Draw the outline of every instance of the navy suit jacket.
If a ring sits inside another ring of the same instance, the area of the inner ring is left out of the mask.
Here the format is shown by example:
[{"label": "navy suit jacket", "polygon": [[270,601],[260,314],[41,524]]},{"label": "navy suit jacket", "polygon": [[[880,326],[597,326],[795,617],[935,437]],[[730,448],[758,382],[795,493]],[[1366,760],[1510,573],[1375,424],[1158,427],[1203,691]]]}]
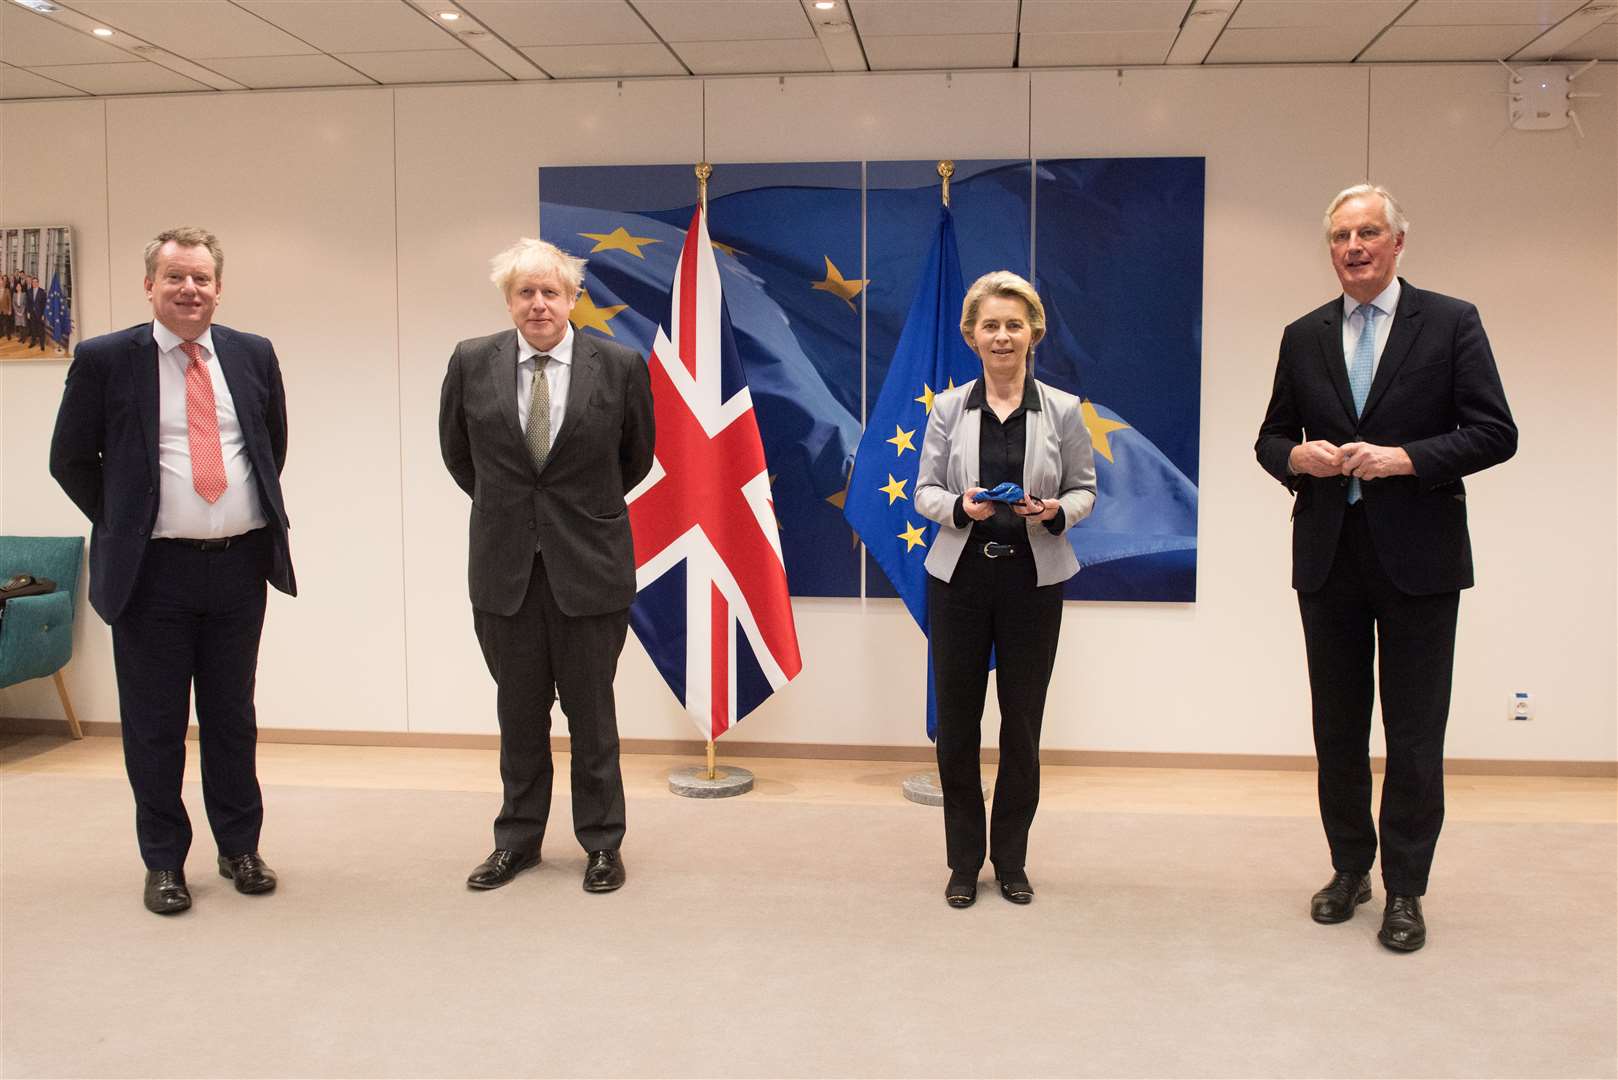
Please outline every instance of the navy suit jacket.
[{"label": "navy suit jacket", "polygon": [[[51,445],[50,468],[53,477],[92,523],[90,550],[90,600],[96,611],[110,624],[121,616],[137,581],[159,506],[158,424],[159,408],[158,352],[150,322],[81,342],[69,370]],[[280,369],[270,341],[216,324],[210,328],[221,370],[235,406],[256,482],[261,507],[273,540],[273,559],[265,577],[278,590],[295,596],[296,588],[288,540],[289,525],[279,479],[287,451],[286,400]]]},{"label": "navy suit jacket", "polygon": [[575,333],[571,375],[563,422],[542,470],[537,472],[517,415],[517,330],[460,342],[453,351],[442,388],[439,422],[442,456],[453,479],[472,499],[469,541],[469,593],[474,608],[500,615],[515,615],[527,594],[536,550],[542,552],[549,585],[559,610],[570,616],[598,615],[629,609],[636,592],[634,548],[625,495],[648,474],[653,460],[655,421],[648,366],[636,351],[594,336]]},{"label": "navy suit jacket", "polygon": [[1287,474],[1289,451],[1303,441],[1323,439],[1337,445],[1357,441],[1406,449],[1416,474],[1362,482],[1362,500],[1370,535],[1382,567],[1399,590],[1411,595],[1429,595],[1471,587],[1474,578],[1462,477],[1509,459],[1515,453],[1518,435],[1477,309],[1469,302],[1415,288],[1402,280],[1395,316],[1361,416],[1355,415],[1342,342],[1343,307],[1340,297],[1287,326],[1283,333],[1273,392],[1255,447],[1260,465],[1295,493],[1293,520],[1293,587],[1307,593],[1321,588],[1331,570],[1347,504],[1347,478]]}]

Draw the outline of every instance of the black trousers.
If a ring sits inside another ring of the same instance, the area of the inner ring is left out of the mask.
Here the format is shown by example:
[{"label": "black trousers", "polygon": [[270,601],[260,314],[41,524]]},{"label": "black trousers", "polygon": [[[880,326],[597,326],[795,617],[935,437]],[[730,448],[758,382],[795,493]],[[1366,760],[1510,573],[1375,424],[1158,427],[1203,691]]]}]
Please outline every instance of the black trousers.
[{"label": "black trousers", "polygon": [[143,860],[149,869],[183,869],[193,832],[181,797],[192,689],[198,718],[204,808],[220,854],[237,855],[257,851],[263,816],[262,796],[256,775],[256,718],[254,699],[257,660],[266,605],[266,578],[271,558],[271,541],[267,529],[250,533],[225,550],[207,552],[165,540],[150,541],[134,592],[112,631],[126,767],[136,803],[136,831]]},{"label": "black trousers", "polygon": [[[1035,563],[1024,549],[1017,557],[986,558],[980,544],[969,542],[949,582],[928,578],[929,628],[937,709],[936,750],[943,793],[947,860],[951,870],[976,871],[990,850],[997,875],[1008,876],[1024,870],[1029,832],[1038,804],[1040,777],[1038,751],[1046,695],[1055,660],[1061,624],[1062,586],[1037,587]],[[980,767],[981,726],[991,654],[995,657],[997,694],[1001,713],[1000,756],[991,820],[986,834]]]},{"label": "black trousers", "polygon": [[1399,592],[1386,575],[1374,551],[1363,509],[1348,510],[1332,570],[1320,591],[1299,594],[1310,678],[1321,816],[1336,871],[1368,874],[1376,855],[1379,835],[1371,814],[1372,787],[1369,742],[1378,657],[1387,760],[1379,817],[1384,887],[1391,893],[1423,896],[1444,814],[1443,747],[1451,691],[1459,592],[1414,596]]},{"label": "black trousers", "polygon": [[588,616],[568,616],[557,607],[541,556],[536,555],[527,595],[515,615],[503,616],[474,609],[474,626],[488,667],[497,684],[497,713],[501,736],[500,763],[504,801],[494,824],[495,848],[523,852],[540,850],[551,804],[554,771],[550,747],[551,707],[558,699],[568,723],[571,746],[571,795],[575,837],[585,851],[619,849],[625,832],[625,798],[620,768],[613,682],[628,628],[628,610]]}]

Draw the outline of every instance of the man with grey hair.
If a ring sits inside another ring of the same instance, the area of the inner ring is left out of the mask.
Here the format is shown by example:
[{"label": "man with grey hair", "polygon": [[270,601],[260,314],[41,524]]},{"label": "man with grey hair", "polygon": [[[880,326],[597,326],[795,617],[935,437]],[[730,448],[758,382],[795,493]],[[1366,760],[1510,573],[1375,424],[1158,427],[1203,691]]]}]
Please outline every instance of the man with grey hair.
[{"label": "man with grey hair", "polygon": [[474,628],[496,688],[503,803],[494,823],[495,850],[467,878],[472,889],[494,889],[539,861],[551,800],[550,709],[558,698],[569,725],[574,833],[586,855],[583,887],[589,892],[612,892],[626,880],[619,849],[626,829],[613,684],[636,590],[634,552],[625,494],[649,472],[653,458],[654,420],[648,368],[637,352],[601,338],[575,334],[568,318],[580,295],[584,262],[545,242],[525,238],[493,259],[491,279],[502,293],[515,329],[458,343],[450,359],[441,394],[440,433],[442,456],[454,481],[471,497],[469,576]]},{"label": "man with grey hair", "polygon": [[223,250],[211,232],[185,226],[160,233],[145,249],[145,286],[153,320],[80,343],[69,371],[50,450],[50,472],[91,522],[90,602],[111,627],[126,766],[135,797],[137,837],[147,872],[144,903],[155,914],[174,914],[192,906],[183,868],[193,834],[181,797],[190,702],[194,688],[205,809],[218,849],[218,871],[246,895],[271,892],[278,879],[257,853],[264,809],[256,772],[255,677],[266,602],[266,582],[293,596],[296,590],[288,543],[288,523],[279,478],[287,452],[286,400],[278,360],[269,340],[212,322],[222,291]]},{"label": "man with grey hair", "polygon": [[[1311,690],[1320,807],[1335,874],[1310,902],[1315,922],[1343,923],[1372,895],[1369,877],[1379,842],[1387,901],[1378,940],[1389,949],[1406,953],[1423,947],[1427,933],[1421,905],[1443,816],[1443,743],[1451,690],[1459,591],[1474,584],[1463,477],[1511,458],[1518,435],[1477,310],[1471,303],[1416,288],[1395,275],[1409,225],[1393,197],[1382,188],[1362,183],[1334,197],[1325,214],[1327,248],[1344,294],[1284,328],[1272,395],[1255,447],[1259,463],[1294,494],[1292,583],[1299,596]],[[1370,724],[1378,687],[1388,754],[1378,824],[1371,818]]]}]

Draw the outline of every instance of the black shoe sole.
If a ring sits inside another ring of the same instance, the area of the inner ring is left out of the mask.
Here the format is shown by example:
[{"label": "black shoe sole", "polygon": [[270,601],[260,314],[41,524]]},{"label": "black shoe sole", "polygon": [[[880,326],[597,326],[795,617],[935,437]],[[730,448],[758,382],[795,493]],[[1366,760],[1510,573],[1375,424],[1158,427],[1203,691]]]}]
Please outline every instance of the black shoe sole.
[{"label": "black shoe sole", "polygon": [[155,914],[166,916],[180,913],[189,910],[193,904],[188,898],[183,904],[159,908],[155,908],[148,904],[144,905],[147,910]]}]

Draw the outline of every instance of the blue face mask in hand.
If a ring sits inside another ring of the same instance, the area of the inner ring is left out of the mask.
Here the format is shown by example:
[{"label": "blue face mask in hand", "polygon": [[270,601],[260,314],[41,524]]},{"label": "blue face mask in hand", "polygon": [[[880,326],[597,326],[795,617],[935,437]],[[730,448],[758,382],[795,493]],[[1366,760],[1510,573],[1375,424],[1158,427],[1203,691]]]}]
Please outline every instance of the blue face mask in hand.
[{"label": "blue face mask in hand", "polygon": [[981,491],[973,495],[973,502],[993,501],[1008,503],[1019,503],[1025,498],[1024,490],[1017,484],[1008,481],[1000,484],[991,490]]}]

